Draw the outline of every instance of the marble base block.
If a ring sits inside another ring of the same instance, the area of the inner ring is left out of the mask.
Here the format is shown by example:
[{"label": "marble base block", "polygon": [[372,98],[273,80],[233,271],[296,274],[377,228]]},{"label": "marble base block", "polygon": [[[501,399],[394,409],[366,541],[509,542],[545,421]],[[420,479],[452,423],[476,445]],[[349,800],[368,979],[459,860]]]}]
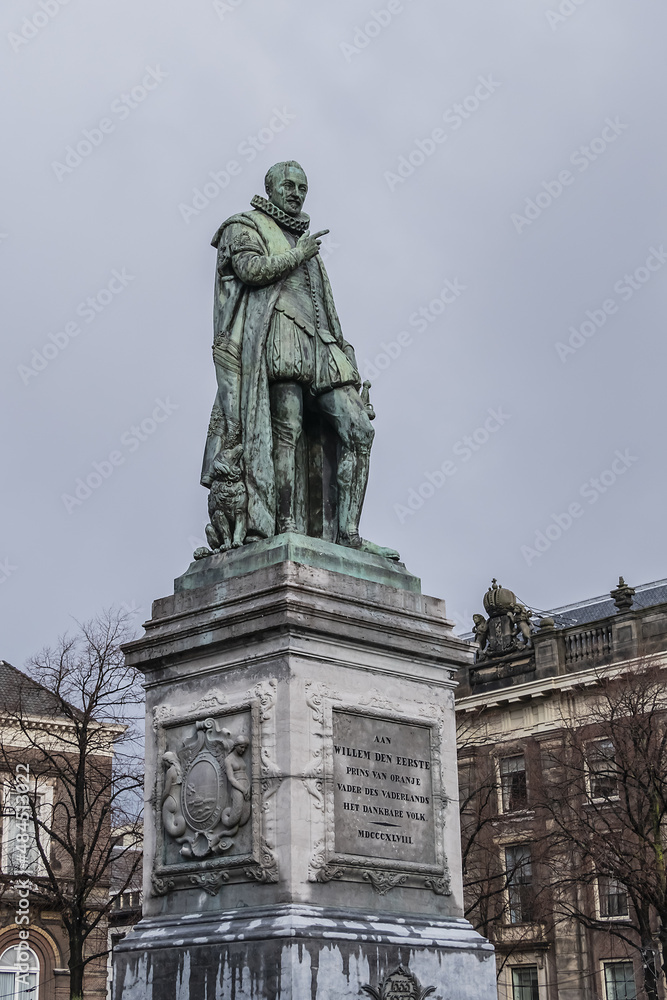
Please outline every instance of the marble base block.
[{"label": "marble base block", "polygon": [[145,673],[147,696],[146,803],[143,918],[118,947],[114,959],[114,1000],[344,1000],[366,996],[417,999],[424,990],[440,1000],[489,1000],[496,995],[493,948],[463,919],[453,690],[455,669],[470,658],[469,645],[454,636],[442,601],[422,596],[418,580],[398,564],[293,533],[195,563],[176,582],[174,596],[155,602],[145,636],[126,647],[127,658]]},{"label": "marble base block", "polygon": [[[387,975],[402,967],[414,976],[422,990],[435,985],[435,997],[444,1000],[486,1000],[496,996],[493,950],[463,919],[402,918],[377,912],[370,914],[292,905],[228,911],[216,919],[192,915],[178,919],[162,918],[140,926],[124,946],[124,952],[116,976],[122,976],[122,1000],[144,1000],[146,996],[170,1000],[222,997],[237,1000],[292,1000],[356,1000],[369,994],[361,992],[366,985],[378,990]],[[408,992],[388,996],[412,998]]]}]

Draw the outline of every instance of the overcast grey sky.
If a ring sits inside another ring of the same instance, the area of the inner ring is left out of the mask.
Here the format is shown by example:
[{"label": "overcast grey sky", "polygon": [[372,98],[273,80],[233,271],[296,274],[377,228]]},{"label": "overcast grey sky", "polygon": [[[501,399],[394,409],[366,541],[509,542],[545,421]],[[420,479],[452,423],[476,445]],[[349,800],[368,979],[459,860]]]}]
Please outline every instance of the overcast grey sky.
[{"label": "overcast grey sky", "polygon": [[213,0],[68,0],[10,0],[2,6],[4,182],[0,226],[4,316],[2,510],[0,533],[1,657],[17,664],[78,620],[113,602],[135,607],[140,621],[187,567],[206,523],[206,492],[198,485],[201,456],[215,384],[210,352],[214,255],[209,239],[226,216],[247,208],[270,163],[296,157],[309,173],[312,229],[331,228],[326,260],[344,330],[372,387],[377,429],[362,529],[369,539],[396,547],[427,593],[445,598],[454,620],[468,623],[493,575],[533,606],[547,608],[607,592],[622,573],[631,584],[665,577],[664,315],[667,284],[667,223],[664,194],[667,7],[658,0]]}]

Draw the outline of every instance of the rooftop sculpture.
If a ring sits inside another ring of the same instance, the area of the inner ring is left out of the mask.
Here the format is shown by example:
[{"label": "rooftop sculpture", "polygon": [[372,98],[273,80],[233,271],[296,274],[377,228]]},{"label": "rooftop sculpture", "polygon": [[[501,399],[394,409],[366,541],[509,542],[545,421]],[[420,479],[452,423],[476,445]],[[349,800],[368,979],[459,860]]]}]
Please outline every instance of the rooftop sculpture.
[{"label": "rooftop sculpture", "polygon": [[513,592],[500,586],[494,578],[483,599],[484,607],[489,617],[486,619],[480,614],[473,615],[474,625],[473,630],[479,645],[475,662],[479,662],[527,650],[532,647],[532,612],[520,603]]}]

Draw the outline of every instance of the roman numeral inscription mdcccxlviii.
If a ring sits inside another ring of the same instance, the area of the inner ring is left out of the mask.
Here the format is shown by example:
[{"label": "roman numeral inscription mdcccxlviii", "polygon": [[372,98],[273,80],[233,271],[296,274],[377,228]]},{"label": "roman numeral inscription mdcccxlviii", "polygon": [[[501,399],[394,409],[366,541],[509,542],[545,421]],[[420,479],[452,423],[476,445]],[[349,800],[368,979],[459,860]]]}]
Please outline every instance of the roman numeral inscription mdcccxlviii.
[{"label": "roman numeral inscription mdcccxlviii", "polygon": [[430,727],[338,710],[333,711],[333,769],[335,828],[335,849],[337,853],[422,864],[436,864]]}]

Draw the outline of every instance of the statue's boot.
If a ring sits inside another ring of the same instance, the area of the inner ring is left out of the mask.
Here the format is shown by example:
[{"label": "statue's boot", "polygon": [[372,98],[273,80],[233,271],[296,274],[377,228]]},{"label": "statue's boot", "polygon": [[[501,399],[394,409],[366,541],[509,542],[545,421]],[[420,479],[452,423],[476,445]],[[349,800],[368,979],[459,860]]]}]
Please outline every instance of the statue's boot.
[{"label": "statue's boot", "polygon": [[277,534],[297,530],[295,512],[296,447],[291,443],[282,440],[274,434],[273,445],[274,467],[276,494],[276,530]]},{"label": "statue's boot", "polygon": [[395,550],[380,546],[361,537],[359,533],[359,523],[368,481],[370,461],[370,448],[356,451],[345,447],[341,452],[338,468],[339,535],[338,540],[339,544],[371,553],[392,560],[399,560],[401,555]]}]

